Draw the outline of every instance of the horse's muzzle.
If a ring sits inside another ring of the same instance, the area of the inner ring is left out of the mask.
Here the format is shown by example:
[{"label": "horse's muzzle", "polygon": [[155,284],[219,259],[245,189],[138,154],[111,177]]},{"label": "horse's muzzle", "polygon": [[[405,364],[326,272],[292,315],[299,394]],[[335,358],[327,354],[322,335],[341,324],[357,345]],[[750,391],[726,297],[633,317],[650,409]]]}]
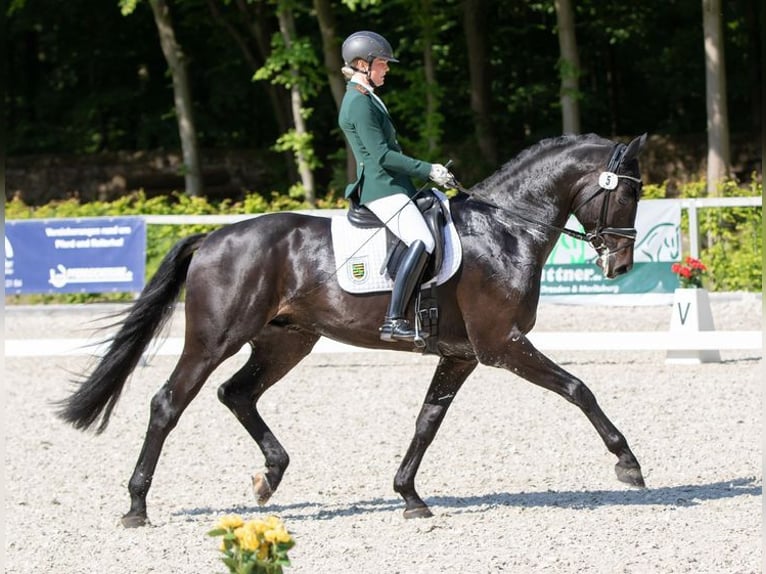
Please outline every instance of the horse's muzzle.
[{"label": "horse's muzzle", "polygon": [[600,251],[597,261],[597,265],[601,268],[605,277],[609,279],[613,279],[630,271],[633,266],[633,240],[626,241],[614,249],[605,248]]}]

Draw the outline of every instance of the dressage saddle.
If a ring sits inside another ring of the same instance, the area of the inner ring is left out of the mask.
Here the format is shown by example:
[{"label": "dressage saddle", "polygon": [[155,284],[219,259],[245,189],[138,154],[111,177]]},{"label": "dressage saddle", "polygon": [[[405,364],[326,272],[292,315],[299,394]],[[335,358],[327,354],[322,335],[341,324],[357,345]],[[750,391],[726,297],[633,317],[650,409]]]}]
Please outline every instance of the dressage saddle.
[{"label": "dressage saddle", "polygon": [[[435,243],[435,247],[424,273],[423,282],[427,281],[437,275],[444,260],[445,243],[445,234],[444,227],[447,221],[447,215],[444,207],[436,194],[430,189],[418,193],[414,200],[433,236]],[[354,192],[350,197],[347,219],[353,226],[367,229],[385,227],[384,223],[370,210],[359,203],[358,193]],[[387,238],[387,254],[381,272],[386,269],[393,280],[395,276],[408,246],[386,228]]]}]

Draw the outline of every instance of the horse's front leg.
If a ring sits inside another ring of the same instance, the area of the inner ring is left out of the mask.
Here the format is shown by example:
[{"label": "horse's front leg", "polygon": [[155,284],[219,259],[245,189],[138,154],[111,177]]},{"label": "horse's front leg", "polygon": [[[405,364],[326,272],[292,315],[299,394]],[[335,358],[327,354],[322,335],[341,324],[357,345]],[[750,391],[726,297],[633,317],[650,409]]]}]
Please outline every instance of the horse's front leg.
[{"label": "horse's front leg", "polygon": [[524,335],[516,334],[504,341],[504,351],[501,355],[499,347],[487,348],[478,353],[479,360],[483,362],[483,356],[492,366],[501,366],[535,384],[558,394],[579,407],[594,427],[606,446],[618,459],[615,469],[618,479],[633,486],[644,487],[645,483],[640,466],[623,435],[601,410],[593,394],[584,382],[560,367],[535,348]]},{"label": "horse's front leg", "polygon": [[447,411],[458,391],[466,379],[479,363],[475,360],[463,360],[447,357],[442,357],[433,377],[420,412],[417,418],[415,434],[394,479],[394,490],[402,496],[406,504],[404,518],[420,518],[433,516],[431,511],[415,490],[414,481],[425,452],[433,440]]}]

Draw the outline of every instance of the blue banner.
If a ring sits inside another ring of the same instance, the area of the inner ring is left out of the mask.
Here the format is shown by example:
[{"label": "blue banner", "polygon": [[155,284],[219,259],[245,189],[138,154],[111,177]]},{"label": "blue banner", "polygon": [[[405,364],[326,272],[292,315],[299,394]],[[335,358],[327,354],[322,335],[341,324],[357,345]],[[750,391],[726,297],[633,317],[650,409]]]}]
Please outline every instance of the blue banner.
[{"label": "blue banner", "polygon": [[139,292],[144,284],[146,249],[146,224],[142,217],[100,217],[93,218],[34,220],[9,220],[5,222],[5,294]]}]

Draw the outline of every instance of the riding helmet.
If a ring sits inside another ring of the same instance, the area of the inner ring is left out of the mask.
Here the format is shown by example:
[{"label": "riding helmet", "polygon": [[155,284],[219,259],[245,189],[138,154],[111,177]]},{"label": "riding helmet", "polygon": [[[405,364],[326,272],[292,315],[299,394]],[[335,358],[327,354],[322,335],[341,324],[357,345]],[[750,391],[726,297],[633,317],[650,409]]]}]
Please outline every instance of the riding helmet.
[{"label": "riding helmet", "polygon": [[393,55],[393,51],[389,42],[382,36],[374,32],[368,31],[360,31],[352,34],[345,40],[342,46],[342,54],[345,64],[349,65],[356,59],[360,58],[371,63],[375,58],[379,58],[394,62],[399,62]]}]

